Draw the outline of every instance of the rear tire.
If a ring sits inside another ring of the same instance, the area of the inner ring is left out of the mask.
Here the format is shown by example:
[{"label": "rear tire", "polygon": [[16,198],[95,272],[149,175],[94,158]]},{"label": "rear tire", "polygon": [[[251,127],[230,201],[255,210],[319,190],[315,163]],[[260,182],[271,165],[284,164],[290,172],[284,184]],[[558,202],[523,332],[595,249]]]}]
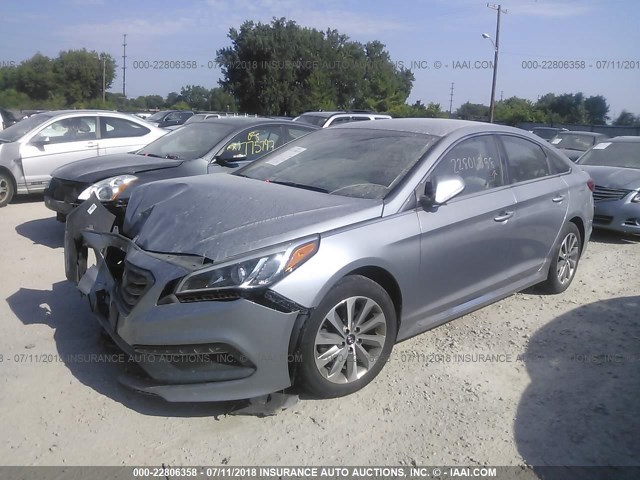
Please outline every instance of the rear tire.
[{"label": "rear tire", "polygon": [[13,198],[15,191],[14,187],[13,180],[7,173],[0,172],[0,208],[5,207]]},{"label": "rear tire", "polygon": [[374,379],[382,369],[387,361],[396,340],[397,330],[397,321],[394,305],[388,294],[379,284],[363,276],[353,275],[342,279],[331,289],[313,312],[302,328],[299,347],[296,356],[298,360],[295,383],[305,392],[314,398],[332,398],[344,396],[361,389]]},{"label": "rear tire", "polygon": [[559,243],[555,248],[547,279],[537,286],[543,293],[556,294],[564,292],[570,285],[575,277],[582,250],[582,242],[579,230],[574,223],[570,222],[563,228]]}]

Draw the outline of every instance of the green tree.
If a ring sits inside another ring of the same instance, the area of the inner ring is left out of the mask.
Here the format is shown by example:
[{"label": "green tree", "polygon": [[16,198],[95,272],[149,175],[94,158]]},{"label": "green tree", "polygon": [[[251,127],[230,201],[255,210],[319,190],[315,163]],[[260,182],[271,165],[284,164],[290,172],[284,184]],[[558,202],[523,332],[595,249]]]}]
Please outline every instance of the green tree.
[{"label": "green tree", "polygon": [[613,125],[618,126],[640,126],[640,116],[634,116],[634,114],[623,109],[617,118],[617,119],[613,121]]},{"label": "green tree", "polygon": [[488,120],[489,114],[489,107],[485,105],[481,104],[475,104],[467,102],[458,107],[453,117],[466,120],[475,120],[477,121]]},{"label": "green tree", "polygon": [[299,26],[294,22],[281,18],[265,24],[248,21],[242,24],[239,30],[232,28],[228,34],[232,45],[218,50],[217,61],[221,66],[223,79],[219,82],[222,88],[236,99],[241,110],[252,113],[269,114],[296,114],[306,110],[333,108],[370,108],[383,111],[404,103],[411,90],[414,75],[408,70],[396,68],[382,44],[376,41],[363,44],[353,41],[334,30],[324,32]]},{"label": "green tree", "polygon": [[206,88],[201,86],[187,85],[186,87],[182,87],[180,95],[183,101],[190,105],[190,108],[197,110],[210,110],[210,91]]},{"label": "green tree", "polygon": [[608,119],[609,106],[605,98],[600,95],[592,96],[584,100],[584,106],[586,113],[586,119],[589,124],[594,125],[605,125]]},{"label": "green tree", "polygon": [[107,89],[111,87],[115,74],[115,62],[109,54],[94,52],[96,51],[76,50],[62,51],[53,63],[53,70],[60,89],[69,104],[80,104],[85,101],[97,98],[102,95],[103,81],[103,62],[104,60],[105,84]]}]

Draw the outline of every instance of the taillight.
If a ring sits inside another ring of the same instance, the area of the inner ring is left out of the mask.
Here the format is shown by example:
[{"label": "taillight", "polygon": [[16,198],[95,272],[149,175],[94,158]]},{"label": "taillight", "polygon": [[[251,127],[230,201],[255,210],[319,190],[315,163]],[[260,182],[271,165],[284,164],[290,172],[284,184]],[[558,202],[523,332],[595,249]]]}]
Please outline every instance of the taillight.
[{"label": "taillight", "polygon": [[588,181],[587,180],[587,185],[590,191],[593,192],[594,192],[595,188],[595,184],[593,180],[590,177]]}]

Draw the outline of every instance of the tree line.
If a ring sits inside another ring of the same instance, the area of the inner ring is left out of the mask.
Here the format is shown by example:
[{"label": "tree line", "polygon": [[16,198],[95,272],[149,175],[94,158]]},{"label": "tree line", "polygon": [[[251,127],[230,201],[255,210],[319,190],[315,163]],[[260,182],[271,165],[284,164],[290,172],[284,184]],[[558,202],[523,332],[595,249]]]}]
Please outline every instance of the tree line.
[{"label": "tree line", "polygon": [[[0,107],[21,109],[98,108],[125,110],[153,110],[165,108],[242,112],[266,115],[296,115],[306,111],[342,109],[362,109],[388,113],[396,117],[449,117],[438,103],[417,101],[411,104],[407,103],[415,79],[411,70],[392,60],[384,44],[378,41],[357,42],[333,29],[324,31],[300,26],[295,21],[274,18],[269,24],[246,21],[237,29],[231,28],[228,35],[231,44],[216,51],[216,61],[223,71],[218,86],[211,88],[198,85],[187,85],[165,97],[158,95],[145,95],[129,99],[118,93],[106,92],[106,102],[102,101],[103,80],[107,90],[111,87],[115,76],[116,62],[108,53],[83,50],[62,51],[56,58],[49,58],[39,53],[15,66],[0,67]],[[560,94],[548,93],[534,101],[516,97],[496,102],[495,118],[498,122],[514,125],[525,122],[604,125],[610,120],[608,103],[602,95],[586,97],[581,92]],[[452,113],[451,117],[475,120],[488,120],[489,106],[467,102]],[[640,125],[640,117],[624,111],[612,122],[617,125]]]}]

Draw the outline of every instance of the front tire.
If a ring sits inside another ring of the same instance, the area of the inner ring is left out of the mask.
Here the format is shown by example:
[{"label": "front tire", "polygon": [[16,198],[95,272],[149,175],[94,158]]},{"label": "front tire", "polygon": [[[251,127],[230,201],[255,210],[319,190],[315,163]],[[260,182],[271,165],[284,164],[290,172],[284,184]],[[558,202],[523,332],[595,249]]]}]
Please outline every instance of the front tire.
[{"label": "front tire", "polygon": [[305,392],[314,398],[332,398],[344,396],[361,389],[374,379],[382,369],[387,361],[396,340],[397,330],[397,320],[393,302],[385,290],[377,283],[363,276],[351,275],[342,279],[332,288],[314,311],[303,327],[298,352],[299,362],[296,371],[296,384]]},{"label": "front tire", "polygon": [[553,294],[563,293],[570,285],[575,277],[582,249],[582,244],[580,232],[575,224],[570,221],[564,228],[561,234],[559,245],[555,248],[553,259],[550,266],[547,279],[539,285],[540,290],[546,293]]},{"label": "front tire", "polygon": [[11,202],[15,192],[13,181],[11,177],[7,174],[3,172],[0,172],[0,208],[4,207]]}]

